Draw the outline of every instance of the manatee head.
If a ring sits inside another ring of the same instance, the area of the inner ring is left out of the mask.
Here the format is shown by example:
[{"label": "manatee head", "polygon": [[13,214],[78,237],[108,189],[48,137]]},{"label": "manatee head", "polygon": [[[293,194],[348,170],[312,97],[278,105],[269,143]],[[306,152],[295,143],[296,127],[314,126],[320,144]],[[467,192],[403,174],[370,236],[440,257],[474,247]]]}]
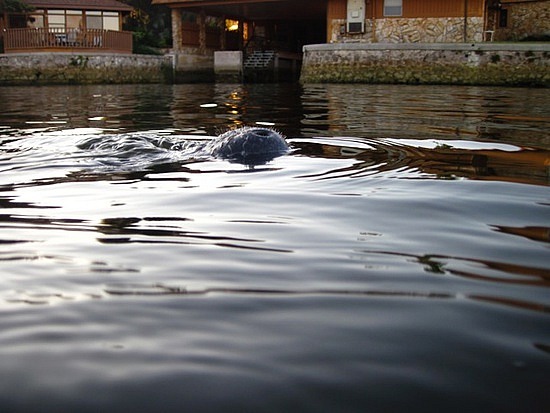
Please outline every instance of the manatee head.
[{"label": "manatee head", "polygon": [[274,130],[268,128],[254,127],[244,127],[225,132],[209,142],[205,148],[208,154],[215,157],[249,165],[258,165],[263,164],[271,160],[288,152],[289,148],[283,136]]}]

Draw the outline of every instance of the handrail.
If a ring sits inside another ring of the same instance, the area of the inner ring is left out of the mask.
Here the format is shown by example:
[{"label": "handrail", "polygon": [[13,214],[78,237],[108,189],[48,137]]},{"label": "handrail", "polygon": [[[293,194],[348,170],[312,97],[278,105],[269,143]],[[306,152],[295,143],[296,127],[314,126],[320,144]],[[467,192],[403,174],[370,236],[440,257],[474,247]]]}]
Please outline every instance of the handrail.
[{"label": "handrail", "polygon": [[117,31],[97,29],[91,29],[83,30],[79,29],[37,28],[10,28],[3,30],[4,44],[4,49],[6,53],[50,50],[80,50],[85,50],[110,51],[124,53],[132,53],[132,33],[124,31]]}]

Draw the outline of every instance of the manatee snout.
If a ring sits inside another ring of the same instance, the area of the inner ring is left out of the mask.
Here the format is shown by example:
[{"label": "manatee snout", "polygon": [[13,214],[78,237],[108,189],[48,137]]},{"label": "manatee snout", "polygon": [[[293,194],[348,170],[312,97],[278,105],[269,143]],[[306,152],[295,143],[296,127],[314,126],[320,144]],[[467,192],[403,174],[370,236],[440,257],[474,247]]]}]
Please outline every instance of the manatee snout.
[{"label": "manatee snout", "polygon": [[213,140],[205,147],[208,154],[214,157],[247,164],[252,165],[265,163],[288,152],[289,148],[283,136],[276,131],[268,128],[252,127],[237,128],[224,133]]}]

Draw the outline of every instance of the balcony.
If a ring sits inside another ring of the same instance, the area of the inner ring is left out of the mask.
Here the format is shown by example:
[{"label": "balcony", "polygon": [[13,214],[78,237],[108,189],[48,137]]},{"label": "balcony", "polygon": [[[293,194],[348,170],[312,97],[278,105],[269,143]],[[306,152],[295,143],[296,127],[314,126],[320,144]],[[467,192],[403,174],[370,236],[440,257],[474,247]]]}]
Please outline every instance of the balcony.
[{"label": "balcony", "polygon": [[4,46],[5,53],[60,52],[92,52],[121,53],[132,54],[132,32],[95,29],[82,30],[76,29],[67,30],[63,29],[46,28],[11,28],[3,30]]}]

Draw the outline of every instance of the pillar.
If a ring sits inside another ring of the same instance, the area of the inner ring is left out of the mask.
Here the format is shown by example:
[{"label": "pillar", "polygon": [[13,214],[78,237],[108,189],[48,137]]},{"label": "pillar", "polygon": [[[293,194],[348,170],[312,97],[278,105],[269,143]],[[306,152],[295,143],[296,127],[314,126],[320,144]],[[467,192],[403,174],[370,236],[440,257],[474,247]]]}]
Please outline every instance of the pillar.
[{"label": "pillar", "polygon": [[206,15],[204,9],[202,9],[197,17],[197,22],[199,25],[199,53],[204,54],[206,53]]},{"label": "pillar", "polygon": [[181,9],[173,8],[171,11],[172,35],[173,51],[176,53],[181,52],[183,48],[182,35],[182,20]]},{"label": "pillar", "polygon": [[226,50],[226,40],[225,15],[220,18],[220,20],[221,20],[219,24],[220,32],[220,50]]}]

